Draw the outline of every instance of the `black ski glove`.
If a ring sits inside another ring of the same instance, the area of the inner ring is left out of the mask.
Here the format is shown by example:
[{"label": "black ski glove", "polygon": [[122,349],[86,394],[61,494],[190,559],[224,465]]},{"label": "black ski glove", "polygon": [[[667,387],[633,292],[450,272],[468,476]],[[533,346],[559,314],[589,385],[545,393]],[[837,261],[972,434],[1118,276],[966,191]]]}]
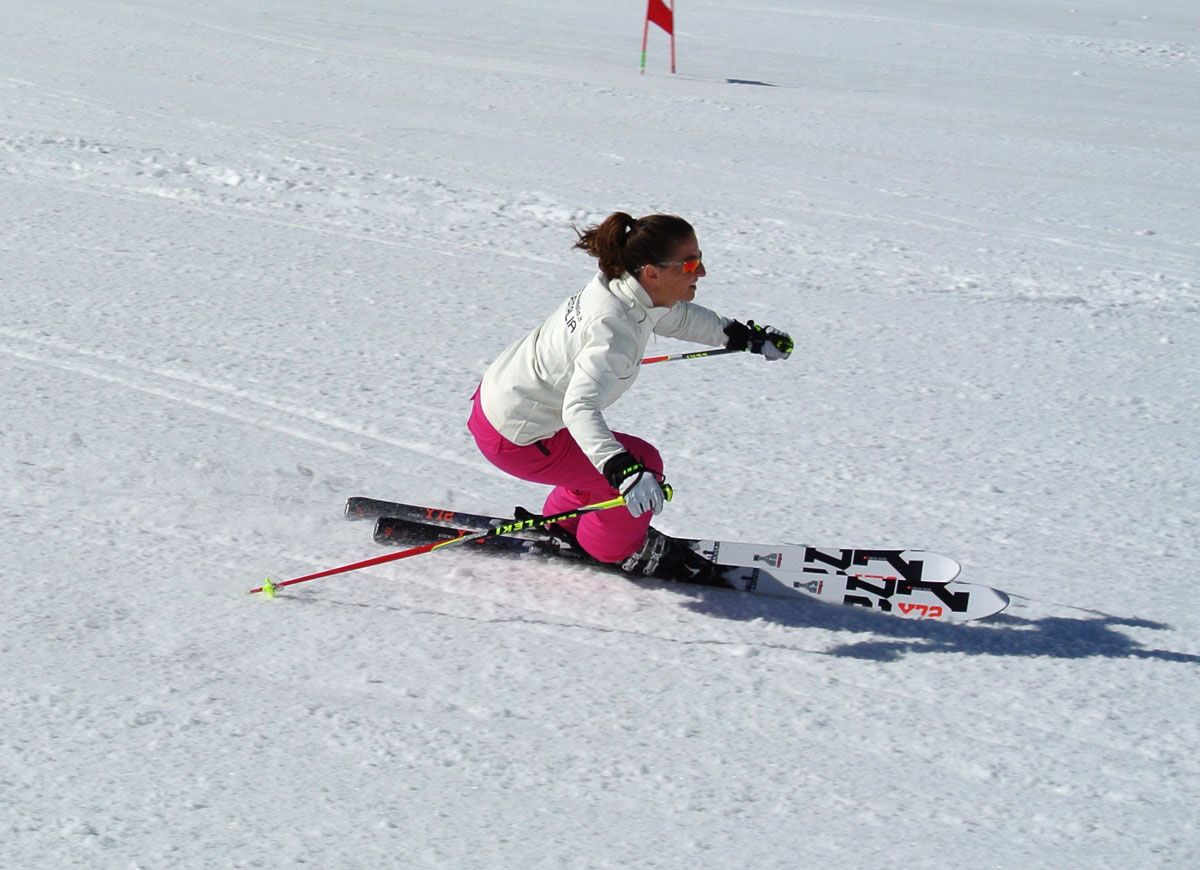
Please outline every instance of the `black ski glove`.
[{"label": "black ski glove", "polygon": [[736,320],[724,329],[725,334],[730,337],[725,347],[732,350],[749,350],[753,353],[763,355],[767,360],[787,359],[794,348],[794,342],[789,335],[772,327],[755,324],[754,320],[749,320],[746,325]]}]

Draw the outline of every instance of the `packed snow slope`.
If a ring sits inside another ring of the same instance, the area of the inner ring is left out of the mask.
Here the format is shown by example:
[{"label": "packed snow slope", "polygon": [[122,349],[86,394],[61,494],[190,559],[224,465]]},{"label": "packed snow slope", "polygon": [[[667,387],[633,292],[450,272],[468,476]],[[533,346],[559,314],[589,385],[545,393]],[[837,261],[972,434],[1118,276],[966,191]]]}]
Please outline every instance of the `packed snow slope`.
[{"label": "packed snow slope", "polygon": [[[1194,0],[899,0],[679,3],[679,75],[669,75],[666,35],[652,32],[647,75],[636,74],[644,4],[482,0],[453,3],[182,0],[0,2],[0,867],[221,867],[1192,867],[1200,860],[1200,614],[1196,605],[1200,406],[1200,36]],[[680,212],[696,225],[708,268],[698,299],[721,313],[789,329],[798,351],[784,364],[743,356],[649,366],[609,419],[659,444],[677,497],[657,521],[666,531],[746,539],[928,547],[960,558],[966,579],[1010,592],[1010,610],[989,622],[952,628],[835,608],[633,582],[590,569],[448,551],[296,587],[273,603],[243,594],[269,573],[280,579],[380,554],[366,527],[339,517],[349,494],[492,512],[539,505],[544,492],[488,468],[463,430],[470,395],[486,363],[590,279],[594,263],[571,247],[573,230],[614,210]]]}]

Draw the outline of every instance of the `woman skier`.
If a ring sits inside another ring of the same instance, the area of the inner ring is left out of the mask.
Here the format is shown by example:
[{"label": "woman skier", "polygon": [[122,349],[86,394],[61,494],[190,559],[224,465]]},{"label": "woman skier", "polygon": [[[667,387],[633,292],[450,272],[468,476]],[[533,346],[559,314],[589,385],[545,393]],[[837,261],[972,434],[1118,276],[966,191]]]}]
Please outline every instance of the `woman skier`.
[{"label": "woman skier", "polygon": [[578,235],[576,246],[597,259],[601,270],[584,289],[567,299],[544,323],[506,349],[487,369],[476,393],[468,426],[484,456],[496,467],[520,479],[553,486],[542,508],[546,516],[623,495],[627,507],[588,513],[560,525],[594,560],[620,564],[626,572],[689,579],[712,566],[649,525],[665,504],[663,464],[658,449],[638,437],[610,430],[603,412],[635,382],[651,334],[760,354],[769,360],[788,358],[794,346],[791,337],[776,329],[731,320],[693,302],[698,280],[707,274],[693,226],[679,216],[655,214],[637,219],[618,211]]}]

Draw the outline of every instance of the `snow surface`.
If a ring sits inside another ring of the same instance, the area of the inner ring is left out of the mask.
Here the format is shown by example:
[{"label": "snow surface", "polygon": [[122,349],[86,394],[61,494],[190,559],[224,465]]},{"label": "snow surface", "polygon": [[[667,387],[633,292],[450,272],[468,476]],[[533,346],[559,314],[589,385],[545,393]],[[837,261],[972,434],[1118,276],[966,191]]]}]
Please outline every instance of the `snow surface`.
[{"label": "snow surface", "polygon": [[[169,0],[0,1],[0,571],[0,866],[31,867],[1194,867],[1200,860],[1200,616],[1196,608],[1200,406],[1200,33],[1195,0],[894,0],[680,3],[679,76],[669,76],[665,35],[652,33],[648,75],[637,75],[640,3]],[[666,531],[751,539],[928,547],[960,558],[964,577],[1011,593],[1006,615],[961,628],[847,610],[655,585],[539,561],[497,562],[453,550],[296,587],[275,603],[242,594],[269,573],[282,579],[379,554],[366,526],[339,517],[345,496],[369,495],[493,513],[540,503],[540,489],[505,478],[478,458],[463,424],[482,367],[591,276],[570,229],[616,210],[681,212],[696,224],[710,270],[699,299],[720,312],[789,328],[799,349],[787,364],[734,356],[650,367],[610,420],[661,445],[678,497],[659,520]]]}]

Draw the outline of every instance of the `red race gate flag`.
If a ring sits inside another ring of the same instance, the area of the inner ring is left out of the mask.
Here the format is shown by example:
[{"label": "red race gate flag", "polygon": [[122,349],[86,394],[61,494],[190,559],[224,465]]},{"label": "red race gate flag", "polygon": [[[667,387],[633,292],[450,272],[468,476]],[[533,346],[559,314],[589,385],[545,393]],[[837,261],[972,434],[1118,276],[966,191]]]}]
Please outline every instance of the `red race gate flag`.
[{"label": "red race gate flag", "polygon": [[661,28],[669,34],[673,34],[673,8],[669,8],[662,0],[648,0],[648,7],[646,15],[647,19]]},{"label": "red race gate flag", "polygon": [[653,23],[670,35],[671,55],[671,72],[676,73],[675,35],[674,30],[674,0],[672,0],[669,8],[664,0],[648,0],[647,10],[644,22],[641,58],[641,73],[644,74],[646,62],[648,34],[649,25]]}]

